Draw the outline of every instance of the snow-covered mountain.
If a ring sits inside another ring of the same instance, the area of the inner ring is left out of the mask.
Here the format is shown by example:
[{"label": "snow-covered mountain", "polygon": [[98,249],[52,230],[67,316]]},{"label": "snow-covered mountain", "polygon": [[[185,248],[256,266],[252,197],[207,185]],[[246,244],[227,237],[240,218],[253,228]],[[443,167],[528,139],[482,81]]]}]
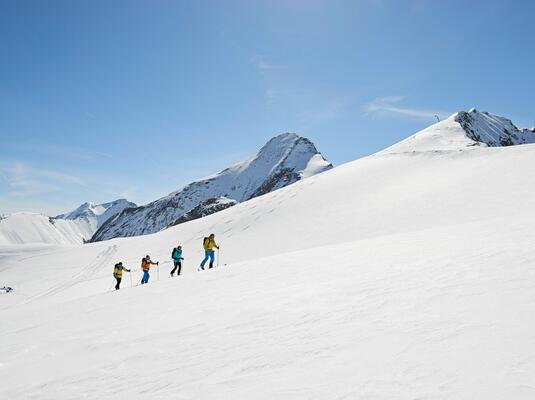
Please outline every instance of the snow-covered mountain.
[{"label": "snow-covered mountain", "polygon": [[146,205],[135,208],[128,208],[106,223],[96,232],[91,241],[99,241],[119,237],[137,236],[157,232],[177,222],[188,220],[185,214],[205,216],[222,208],[214,207],[212,202],[203,203],[211,199],[226,198],[225,206],[236,204],[273,191],[332,168],[331,164],[321,155],[311,141],[294,133],[285,133],[271,139],[252,157],[209,177],[192,183],[179,190]]},{"label": "snow-covered mountain", "polygon": [[137,205],[124,199],[120,199],[109,203],[99,204],[85,203],[72,212],[51,217],[42,214],[25,212],[14,213],[0,217],[0,244],[25,244],[32,243],[55,244],[79,244],[90,239],[99,227],[110,218],[129,207],[135,207]]},{"label": "snow-covered mountain", "polygon": [[56,216],[55,219],[61,219],[81,222],[85,222],[90,227],[93,234],[109,219],[115,216],[127,208],[133,208],[138,206],[134,203],[130,202],[125,199],[119,199],[112,202],[100,204],[96,204],[88,202],[84,203],[74,211]]},{"label": "snow-covered mountain", "polygon": [[[0,247],[0,284],[15,288],[10,294],[0,294],[2,321],[0,325],[0,399],[256,399],[400,399],[471,400],[534,399],[535,388],[535,174],[535,144],[503,147],[469,146],[455,121],[431,132],[437,143],[391,151],[360,159],[203,218],[174,226],[152,235],[116,239],[87,245],[55,249]],[[201,238],[212,231],[221,247],[219,269],[196,272],[203,253]],[[179,243],[184,248],[183,276],[171,279],[171,249]],[[147,254],[160,264],[152,268],[150,284],[136,287],[141,277],[140,258]],[[114,292],[111,271],[118,260],[133,271],[124,275],[121,290]],[[457,147],[448,141],[457,136]]]},{"label": "snow-covered mountain", "polygon": [[52,244],[68,245],[84,243],[90,233],[89,226],[84,223],[79,224],[74,221],[53,218],[42,214],[26,212],[19,212],[0,217],[0,245],[39,243],[44,244]]},{"label": "snow-covered mountain", "polygon": [[535,129],[518,129],[509,119],[486,112],[481,112],[473,108],[467,112],[461,111],[454,114],[448,118],[429,127],[384,150],[378,154],[429,151],[458,151],[476,146],[491,147],[496,147],[535,143]]}]

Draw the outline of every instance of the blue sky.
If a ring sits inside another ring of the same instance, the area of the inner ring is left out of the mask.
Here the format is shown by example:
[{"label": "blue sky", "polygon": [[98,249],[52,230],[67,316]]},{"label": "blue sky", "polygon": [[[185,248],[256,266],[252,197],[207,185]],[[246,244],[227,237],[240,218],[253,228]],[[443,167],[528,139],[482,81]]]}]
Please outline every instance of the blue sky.
[{"label": "blue sky", "polygon": [[315,1],[99,1],[0,1],[0,213],[27,210],[54,214],[69,210],[86,201],[102,202],[124,197],[141,204],[160,197],[197,178],[213,173],[255,152],[270,137],[290,130],[310,138],[330,161],[340,164],[374,152],[431,124],[435,114],[444,115],[473,107],[508,117],[521,126],[535,126],[533,108],[535,48],[533,25],[534,1],[427,1],[423,0]]}]

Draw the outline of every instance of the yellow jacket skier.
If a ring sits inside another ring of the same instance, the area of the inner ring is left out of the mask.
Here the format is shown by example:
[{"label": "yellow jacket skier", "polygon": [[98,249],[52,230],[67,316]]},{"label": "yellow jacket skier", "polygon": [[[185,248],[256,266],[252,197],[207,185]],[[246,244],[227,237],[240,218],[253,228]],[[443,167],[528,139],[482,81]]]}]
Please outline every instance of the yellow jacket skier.
[{"label": "yellow jacket skier", "polygon": [[215,236],[213,233],[203,239],[203,247],[205,251],[205,257],[201,263],[200,268],[204,270],[204,266],[206,262],[210,259],[209,268],[213,268],[214,261],[215,257],[214,248],[219,249],[219,247],[215,241]]},{"label": "yellow jacket skier", "polygon": [[120,263],[115,264],[114,269],[113,275],[117,281],[115,288],[117,290],[119,290],[122,277],[124,271],[129,272],[130,272],[130,270],[124,267],[121,261]]}]

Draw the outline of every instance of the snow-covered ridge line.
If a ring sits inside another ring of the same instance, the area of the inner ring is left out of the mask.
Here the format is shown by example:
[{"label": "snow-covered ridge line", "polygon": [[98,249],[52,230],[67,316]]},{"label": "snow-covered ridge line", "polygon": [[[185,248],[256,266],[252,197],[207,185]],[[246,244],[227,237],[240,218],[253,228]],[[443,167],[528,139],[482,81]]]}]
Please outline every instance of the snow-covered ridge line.
[{"label": "snow-covered ridge line", "polygon": [[[118,237],[138,236],[157,232],[179,222],[183,222],[192,216],[205,216],[233,205],[273,191],[308,177],[332,168],[332,164],[325,159],[310,140],[293,133],[284,133],[269,140],[254,156],[201,180],[191,183],[167,196],[140,207],[126,209],[103,225],[95,234],[90,241],[100,241]],[[221,203],[216,206],[207,200],[222,198],[229,199],[225,204]]]},{"label": "snow-covered ridge line", "polygon": [[18,212],[0,217],[0,244],[53,244],[70,245],[81,244],[90,239],[98,228],[109,219],[128,207],[135,207],[135,204],[124,199],[120,199],[115,201],[102,204],[84,203],[74,211],[53,217],[42,214],[29,212]]},{"label": "snow-covered ridge line", "polygon": [[467,150],[476,147],[499,147],[535,143],[535,129],[519,129],[509,119],[486,112],[481,112],[473,108],[468,111],[460,111],[441,121],[378,153],[377,155],[413,152],[437,152]]}]

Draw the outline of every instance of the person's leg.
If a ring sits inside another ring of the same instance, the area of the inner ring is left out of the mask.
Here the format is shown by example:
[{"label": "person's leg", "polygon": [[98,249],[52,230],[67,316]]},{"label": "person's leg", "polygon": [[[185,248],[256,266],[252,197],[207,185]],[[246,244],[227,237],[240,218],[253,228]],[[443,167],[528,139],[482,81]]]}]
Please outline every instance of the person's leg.
[{"label": "person's leg", "polygon": [[179,261],[178,264],[177,276],[180,275],[181,271],[182,263],[182,261]]},{"label": "person's leg", "polygon": [[145,283],[148,283],[149,281],[150,276],[149,274],[149,270],[146,270],[145,273]]},{"label": "person's leg", "polygon": [[117,290],[121,289],[120,288],[121,278],[117,277],[116,278],[117,282],[115,288]]},{"label": "person's leg", "polygon": [[212,250],[209,255],[210,257],[210,261],[209,268],[213,268],[215,257],[215,251]]},{"label": "person's leg", "polygon": [[174,261],[174,267],[171,272],[171,276],[173,276],[177,268],[178,264],[178,262],[176,261]]},{"label": "person's leg", "polygon": [[208,260],[210,256],[210,251],[206,250],[205,253],[205,257],[201,263],[201,265],[200,265],[203,270],[205,264]]}]

